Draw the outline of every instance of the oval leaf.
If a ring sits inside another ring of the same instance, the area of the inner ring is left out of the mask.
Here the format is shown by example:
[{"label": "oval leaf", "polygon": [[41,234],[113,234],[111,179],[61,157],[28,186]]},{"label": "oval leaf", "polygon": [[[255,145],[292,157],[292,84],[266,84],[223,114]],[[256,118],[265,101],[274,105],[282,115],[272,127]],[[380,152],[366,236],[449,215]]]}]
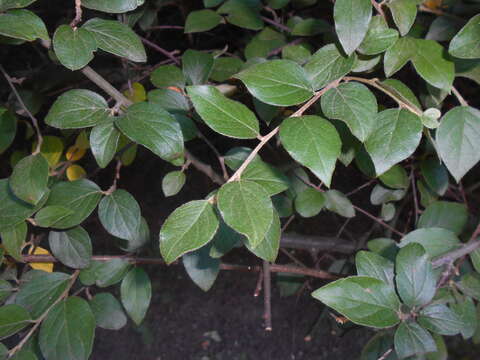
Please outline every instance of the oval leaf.
[{"label": "oval leaf", "polygon": [[40,154],[39,154],[26,157],[20,160],[15,167],[10,178],[9,184],[14,194],[20,199],[30,204],[36,205],[48,191],[49,166],[47,160]]},{"label": "oval leaf", "polygon": [[346,54],[348,55],[352,54],[365,38],[372,15],[372,6],[370,0],[336,0],[334,7],[334,14],[335,28],[339,39]]},{"label": "oval leaf", "polygon": [[135,267],[123,278],[120,290],[122,303],[127,313],[137,325],[140,325],[148,309],[151,298],[151,283],[149,277],[142,268]]},{"label": "oval leaf", "polygon": [[55,257],[67,266],[78,269],[89,267],[92,254],[92,246],[90,238],[87,232],[81,227],[79,226],[64,232],[59,232],[51,231],[48,238],[51,251]]}]

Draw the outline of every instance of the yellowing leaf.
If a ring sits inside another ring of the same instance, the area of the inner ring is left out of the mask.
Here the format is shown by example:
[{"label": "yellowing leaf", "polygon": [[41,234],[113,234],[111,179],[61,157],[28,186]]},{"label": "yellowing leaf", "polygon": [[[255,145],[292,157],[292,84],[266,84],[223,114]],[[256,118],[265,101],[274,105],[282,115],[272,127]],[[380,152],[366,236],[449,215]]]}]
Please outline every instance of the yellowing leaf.
[{"label": "yellowing leaf", "polygon": [[78,147],[74,145],[69,147],[66,153],[66,159],[73,162],[76,161],[80,160],[85,154],[86,152],[86,150]]},{"label": "yellowing leaf", "polygon": [[76,147],[81,149],[85,149],[85,150],[90,148],[90,145],[87,133],[84,129],[83,132],[82,130],[78,136],[77,136],[75,144]]},{"label": "yellowing leaf", "polygon": [[[44,263],[36,263],[34,262],[29,264],[33,269],[37,270],[41,270],[47,272],[53,272],[53,269],[54,265],[52,262]],[[34,251],[33,250],[33,255],[51,255],[48,250],[45,249],[41,247],[36,247]],[[33,246],[32,245],[27,253],[32,254]]]},{"label": "yellowing leaf", "polygon": [[[41,148],[41,153],[46,159],[50,167],[54,167],[59,161],[61,157],[64,147],[62,140],[58,137],[54,136],[44,136],[43,141]],[[32,147],[32,153],[36,148],[36,143],[34,143]]]},{"label": "yellowing leaf", "polygon": [[127,90],[123,93],[128,99],[135,103],[141,102],[146,100],[147,98],[145,89],[141,83],[135,82],[133,83],[132,84],[132,88]]},{"label": "yellowing leaf", "polygon": [[73,181],[86,177],[86,171],[80,165],[74,164],[70,166],[69,166],[66,171],[66,175],[69,181]]},{"label": "yellowing leaf", "polygon": [[[127,149],[121,154],[120,159],[122,163],[123,166],[128,166],[132,164],[135,159],[138,147],[136,143]],[[117,151],[121,150],[130,143],[130,140],[123,135],[121,135],[118,142]]]},{"label": "yellowing leaf", "polygon": [[442,0],[426,0],[428,1],[424,1],[423,5],[428,8],[432,10],[437,10],[443,8]]}]

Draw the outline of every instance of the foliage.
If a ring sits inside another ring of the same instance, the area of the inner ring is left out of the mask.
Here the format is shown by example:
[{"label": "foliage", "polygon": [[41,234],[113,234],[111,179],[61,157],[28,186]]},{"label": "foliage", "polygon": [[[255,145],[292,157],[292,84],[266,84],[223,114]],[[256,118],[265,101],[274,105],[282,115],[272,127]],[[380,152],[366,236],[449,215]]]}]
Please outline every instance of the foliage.
[{"label": "foliage", "polygon": [[[312,296],[344,317],[342,321],[372,328],[376,333],[363,349],[361,359],[446,359],[444,336],[459,336],[479,342],[480,284],[480,229],[475,198],[480,157],[480,114],[472,88],[480,83],[480,12],[479,1],[363,0],[310,1],[296,0],[205,0],[201,3],[136,0],[75,0],[50,13],[47,0],[0,0],[0,54],[7,54],[0,68],[6,86],[0,93],[0,227],[2,271],[0,282],[0,338],[17,346],[0,348],[0,359],[21,354],[33,359],[89,359],[97,326],[117,331],[130,319],[138,326],[148,314],[153,288],[144,264],[182,264],[193,282],[206,292],[213,286],[220,269],[231,269],[219,258],[240,246],[262,260],[265,281],[270,282],[270,272],[294,273],[334,280],[312,292]],[[328,271],[276,263],[284,230],[298,216],[311,219],[325,213],[347,219],[340,235],[351,218],[366,216],[377,225],[351,248],[357,274],[350,274],[333,247]],[[211,181],[213,191],[195,195],[166,217],[158,234],[152,237],[140,203],[120,183],[133,164],[142,167],[146,158],[171,169],[159,182],[165,197],[177,197],[185,186],[205,176]],[[91,218],[100,223],[119,250],[114,254],[101,254],[105,250],[89,235]],[[219,162],[209,163],[187,151],[192,141],[205,142]],[[182,24],[166,25],[159,14],[167,6],[186,16]],[[30,68],[8,70],[17,51],[33,55]],[[351,195],[371,185],[369,210],[354,204]],[[343,174],[366,182],[349,193],[342,183]],[[179,44],[157,35],[157,30],[187,34]],[[120,299],[100,288],[118,286]],[[278,282],[283,292],[291,292],[292,284]],[[157,257],[144,258],[153,243]],[[218,141],[227,149],[223,154],[213,145]],[[278,161],[264,154],[270,146]],[[270,286],[265,286],[266,304],[270,301]],[[191,167],[201,172],[190,178]],[[266,328],[271,320],[267,309]],[[163,47],[180,47],[171,52]]]}]

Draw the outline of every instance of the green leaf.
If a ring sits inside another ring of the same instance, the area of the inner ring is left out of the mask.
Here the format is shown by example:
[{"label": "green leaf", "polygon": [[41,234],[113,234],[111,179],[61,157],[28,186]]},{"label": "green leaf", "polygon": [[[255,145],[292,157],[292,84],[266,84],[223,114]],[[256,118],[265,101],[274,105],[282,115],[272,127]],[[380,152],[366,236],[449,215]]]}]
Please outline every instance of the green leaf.
[{"label": "green leaf", "polygon": [[42,323],[39,336],[39,345],[43,355],[50,360],[63,360],[67,359],[86,360],[90,357],[93,345],[95,326],[95,318],[87,301],[75,296],[71,296],[57,304],[49,313],[47,317]]},{"label": "green leaf", "polygon": [[449,60],[447,56],[446,51],[440,44],[432,40],[416,40],[417,43],[415,55],[412,60],[414,67],[417,72],[426,82],[435,87],[449,92],[455,76],[455,70],[453,61]]},{"label": "green leaf", "polygon": [[244,139],[249,138],[254,138],[259,135],[259,124],[256,117],[246,106],[239,102],[229,99],[221,93],[218,89],[213,86],[203,85],[198,86],[189,86],[187,90],[195,109],[208,126],[220,134],[236,138]]},{"label": "green leaf", "polygon": [[178,194],[183,187],[186,181],[186,177],[183,171],[172,171],[167,174],[163,177],[162,184],[162,189],[165,197],[169,197]]},{"label": "green leaf", "polygon": [[108,122],[106,123],[98,124],[91,130],[90,135],[89,141],[91,150],[94,157],[97,163],[101,168],[105,168],[110,162],[114,158],[119,141],[120,136],[120,132],[116,128],[113,122]]},{"label": "green leaf", "polygon": [[270,56],[271,52],[282,47],[282,46],[286,44],[286,40],[285,35],[276,31],[269,27],[266,27],[260,32],[255,35],[252,39],[246,46],[244,51],[245,59],[259,62],[264,61]]},{"label": "green leaf", "polygon": [[132,195],[123,189],[117,189],[111,194],[103,198],[99,203],[98,212],[99,219],[104,228],[112,235],[122,239],[133,241],[134,239],[138,237],[141,218],[140,208],[138,203]]},{"label": "green leaf", "polygon": [[191,280],[204,291],[208,291],[213,285],[218,275],[220,268],[220,260],[212,257],[209,254],[210,250],[210,246],[205,246],[195,251],[187,254],[182,257],[183,264],[186,271]]},{"label": "green leaf", "polygon": [[89,286],[95,284],[100,287],[107,287],[115,284],[121,281],[132,266],[125,259],[117,258],[106,261],[92,261],[89,267],[81,271],[79,277],[81,282],[85,285]]},{"label": "green leaf", "polygon": [[43,206],[48,194],[35,206],[32,205],[18,199],[13,193],[10,188],[8,179],[0,179],[0,232],[3,232],[14,227],[29,217]]},{"label": "green leaf", "polygon": [[397,290],[404,303],[409,306],[419,306],[427,304],[434,297],[436,290],[436,277],[429,258],[423,246],[416,243],[412,243],[400,249],[397,255],[395,268],[396,274],[396,280]]},{"label": "green leaf", "polygon": [[436,351],[437,349],[435,342],[429,332],[424,329],[415,322],[402,322],[395,332],[394,342],[395,350],[400,360],[414,355],[419,355]]},{"label": "green leaf", "polygon": [[388,170],[394,165],[407,158],[415,151],[421,140],[423,127],[420,118],[406,109],[389,109],[378,113],[376,120],[376,125],[373,131],[365,143],[365,147],[371,158],[374,164],[377,175],[381,175]]},{"label": "green leaf", "polygon": [[188,112],[192,108],[186,96],[176,90],[170,89],[160,88],[162,89],[156,89],[148,92],[148,98],[149,102],[154,103],[162,107],[163,109],[173,113],[177,113],[184,114]]},{"label": "green leaf", "polygon": [[12,304],[0,306],[0,339],[6,338],[16,333],[24,328],[30,324],[31,317],[26,309],[18,305]]},{"label": "green leaf", "polygon": [[187,17],[185,24],[184,33],[193,33],[207,31],[212,29],[221,23],[222,17],[212,10],[204,9],[190,12]]},{"label": "green leaf", "polygon": [[312,293],[313,297],[331,307],[355,323],[360,325],[378,328],[386,328],[396,325],[399,321],[398,313],[400,309],[400,303],[395,293],[395,289],[383,281],[374,278],[361,276],[352,276],[346,278],[334,281]]},{"label": "green leaf", "polygon": [[480,301],[480,274],[475,272],[471,272],[462,276],[460,282],[455,283],[459,289],[466,295],[472,297],[478,301]]},{"label": "green leaf", "polygon": [[330,32],[330,25],[325,20],[312,18],[303,19],[295,24],[292,29],[292,35],[297,36],[312,36],[317,35],[322,33],[326,33]]},{"label": "green leaf", "polygon": [[269,228],[273,218],[273,206],[268,194],[262,186],[252,181],[245,181],[241,180],[228,183],[222,186],[217,195],[217,205],[226,224],[236,231],[246,236],[251,247],[256,248],[263,240]]},{"label": "green leaf", "polygon": [[49,227],[55,227],[55,224],[62,219],[73,214],[73,211],[65,207],[61,206],[48,206],[43,208],[37,212],[34,219],[36,226],[44,227],[48,228]]},{"label": "green leaf", "polygon": [[260,185],[268,192],[270,196],[280,193],[286,190],[289,186],[289,182],[287,177],[279,170],[271,165],[264,162],[260,160],[253,161],[247,166],[242,174],[242,179],[245,180],[253,181]]},{"label": "green leaf", "polygon": [[15,195],[20,199],[30,204],[35,205],[48,193],[49,166],[47,160],[40,154],[28,156],[20,160],[15,166],[9,181],[10,187]]},{"label": "green leaf", "polygon": [[23,8],[28,6],[37,0],[0,0],[0,11],[3,11],[8,10],[14,8]]},{"label": "green leaf", "polygon": [[336,213],[344,217],[350,218],[355,216],[355,210],[351,202],[344,194],[339,191],[335,190],[330,190],[323,193],[326,199],[325,206],[328,210]]},{"label": "green leaf", "polygon": [[373,94],[365,85],[356,82],[342,83],[337,87],[328,90],[321,98],[321,106],[324,113],[327,117],[343,121],[345,122],[353,134],[362,142],[366,140],[375,126],[377,110],[378,110],[376,98]]},{"label": "green leaf", "polygon": [[0,35],[28,41],[33,41],[39,38],[47,41],[49,38],[47,30],[41,18],[40,18],[31,11],[23,9],[17,9],[15,10],[10,10],[4,13],[0,13]]},{"label": "green leaf", "polygon": [[77,269],[87,268],[90,264],[92,253],[92,246],[90,238],[87,232],[81,227],[79,226],[63,232],[50,231],[48,239],[51,251],[55,257],[67,266]]},{"label": "green leaf", "polygon": [[460,331],[464,339],[468,339],[473,336],[478,326],[478,321],[476,313],[476,308],[474,303],[472,299],[467,297],[462,301],[457,303],[453,303],[450,305],[452,310],[454,311],[461,323],[460,327]]},{"label": "green leaf", "polygon": [[127,313],[136,325],[140,325],[145,316],[151,301],[151,282],[146,272],[142,268],[136,267],[131,270],[123,279],[120,290],[122,303]]},{"label": "green leaf", "polygon": [[378,360],[388,352],[386,351],[391,351],[384,360],[396,360],[398,359],[395,352],[390,350],[393,348],[393,337],[391,333],[385,332],[379,332],[374,335],[364,347],[361,354],[360,360]]},{"label": "green leaf", "polygon": [[400,31],[401,36],[405,36],[409,31],[413,24],[417,15],[417,0],[391,0],[387,5],[391,12],[395,23]]},{"label": "green leaf", "polygon": [[56,272],[48,273],[41,271],[37,271],[29,281],[22,283],[15,299],[15,303],[22,306],[28,310],[34,319],[38,318],[57,300],[67,287],[70,279],[70,276],[64,273]]},{"label": "green leaf", "polygon": [[425,34],[425,39],[439,41],[450,41],[460,29],[462,27],[462,23],[458,19],[445,16],[439,16],[434,19],[430,25],[429,29],[426,35]]},{"label": "green leaf", "polygon": [[397,41],[398,37],[398,33],[396,30],[388,28],[388,25],[383,17],[379,15],[373,17],[371,21],[366,35],[364,39],[360,45],[358,51],[366,55],[374,55],[382,53],[390,47]]},{"label": "green leaf", "polygon": [[77,70],[87,65],[94,57],[93,52],[97,51],[97,45],[96,40],[93,34],[87,30],[82,28],[73,28],[67,25],[60,25],[54,33],[53,42],[53,47],[58,60],[66,67],[71,70]]},{"label": "green leaf", "polygon": [[208,243],[213,237],[218,229],[219,223],[213,207],[207,200],[191,201],[179,207],[167,218],[162,227],[160,233],[160,253],[168,265],[184,254],[197,249]]},{"label": "green leaf", "polygon": [[399,165],[395,165],[380,176],[379,177],[383,184],[391,188],[398,189],[404,189],[408,188],[409,184],[409,179],[405,169]]},{"label": "green leaf", "polygon": [[416,55],[417,49],[417,45],[414,38],[406,36],[407,37],[401,37],[395,42],[396,43],[387,50],[384,57],[384,71],[386,76],[390,77],[399,70],[409,61]]},{"label": "green leaf", "polygon": [[198,133],[198,129],[193,119],[184,115],[176,113],[177,114],[173,114],[175,118],[180,125],[184,141],[189,141],[196,138]]},{"label": "green leaf", "polygon": [[298,45],[287,45],[282,48],[282,58],[287,60],[291,60],[303,65],[310,60],[312,56],[309,47],[304,44],[300,44]]},{"label": "green leaf", "polygon": [[8,252],[8,254],[18,261],[24,261],[21,253],[24,244],[26,240],[27,232],[27,226],[25,222],[22,222],[9,229],[1,232],[0,235],[4,249]]},{"label": "green leaf", "polygon": [[258,257],[266,261],[273,262],[276,260],[280,246],[281,232],[281,225],[279,217],[275,210],[273,213],[273,219],[263,241],[261,241],[259,245],[254,248],[252,248],[248,242],[245,242],[245,245],[249,251],[250,251]]},{"label": "green leaf", "polygon": [[419,314],[417,320],[420,325],[434,333],[452,336],[457,334],[462,330],[463,323],[456,313],[451,310],[450,308],[443,304],[432,304],[422,309]]},{"label": "green leaf", "polygon": [[420,228],[428,228],[437,227],[449,230],[457,235],[461,234],[468,220],[468,211],[464,204],[444,201],[436,201],[427,207],[420,217],[417,227]]},{"label": "green leaf", "polygon": [[96,325],[99,327],[110,330],[118,330],[125,326],[127,321],[127,318],[119,302],[112,294],[108,293],[99,293],[94,296],[90,302],[90,306],[96,320]]},{"label": "green leaf", "polygon": [[81,179],[72,182],[68,181],[59,182],[52,187],[46,206],[62,206],[68,208],[73,212],[71,215],[67,216],[55,223],[55,228],[61,229],[65,229],[76,226],[85,220],[93,211],[96,207],[102,195],[101,190],[98,185],[87,179]]},{"label": "green leaf", "polygon": [[335,44],[328,44],[317,51],[312,57],[310,61],[306,64],[304,68],[308,78],[313,85],[314,90],[318,90],[333,81],[341,78],[352,70],[354,65],[356,56],[353,54],[347,57],[341,52]]},{"label": "green leaf", "polygon": [[477,140],[480,130],[480,111],[474,108],[465,106],[460,106],[452,109],[445,114],[442,118],[436,133],[436,142],[439,155],[454,178],[459,182],[464,175],[474,166],[480,161],[480,144]]},{"label": "green leaf", "polygon": [[370,0],[336,0],[334,7],[334,14],[335,28],[340,42],[347,55],[350,55],[354,52],[364,39],[367,32],[372,15],[372,6]]},{"label": "green leaf", "polygon": [[185,85],[185,77],[181,69],[174,65],[164,65],[157,68],[152,72],[150,76],[150,80],[154,86],[160,88],[172,86],[183,88]]},{"label": "green leaf", "polygon": [[298,194],[295,198],[295,209],[301,216],[306,218],[311,217],[318,215],[324,206],[326,201],[325,196],[320,192],[314,189],[309,187],[303,191]]},{"label": "green leaf", "polygon": [[263,22],[260,15],[259,10],[259,3],[255,0],[228,0],[216,11],[220,14],[227,14],[226,20],[230,23],[237,26],[247,29],[254,30],[260,30],[263,26]]},{"label": "green leaf", "polygon": [[287,60],[274,60],[256,64],[237,74],[235,77],[239,79],[244,83],[251,94],[263,102],[268,104],[280,106],[287,106],[296,105],[306,101],[313,95],[313,91],[312,86],[304,70],[297,63]]},{"label": "green leaf", "polygon": [[17,126],[17,120],[14,114],[10,111],[5,108],[0,107],[0,153],[4,152],[10,146],[14,139],[16,134]]},{"label": "green leaf", "polygon": [[334,126],[324,119],[318,116],[309,115],[300,117],[291,117],[284,120],[280,127],[280,138],[283,145],[288,152],[294,159],[310,169],[315,175],[329,187],[337,159],[340,155],[341,151],[341,140]]},{"label": "green leaf", "polygon": [[0,301],[2,302],[6,299],[13,293],[14,289],[13,287],[8,281],[4,280],[0,280]]},{"label": "green leaf", "polygon": [[404,236],[398,244],[399,247],[403,247],[411,243],[417,243],[423,246],[429,258],[433,258],[446,253],[456,248],[460,245],[460,241],[456,235],[449,230],[435,227],[428,227],[430,228],[418,229],[413,231]]},{"label": "green leaf", "polygon": [[209,77],[213,67],[214,63],[214,59],[212,55],[202,52],[194,50],[189,49],[182,55],[182,61],[183,73],[185,77],[188,84],[193,85],[200,85],[206,83]]},{"label": "green leaf", "polygon": [[420,167],[422,175],[425,181],[429,187],[431,189],[439,195],[443,196],[448,189],[449,183],[448,173],[444,165],[435,157],[428,157],[420,162]]},{"label": "green leaf", "polygon": [[151,238],[150,230],[148,224],[142,216],[138,235],[132,240],[117,239],[119,243],[120,248],[125,251],[130,253],[134,252],[143,247],[150,242]]},{"label": "green leaf", "polygon": [[372,190],[370,197],[370,200],[373,205],[380,205],[401,200],[405,195],[406,191],[402,189],[397,190],[393,190],[385,188],[379,184],[376,184]]},{"label": "green leaf", "polygon": [[220,258],[231,250],[240,243],[244,236],[235,231],[226,224],[219,214],[219,228],[211,242],[211,245],[209,255],[214,258]]},{"label": "green leaf", "polygon": [[469,20],[467,24],[459,31],[451,41],[449,47],[449,53],[454,56],[458,58],[467,59],[475,59],[480,58],[480,48],[479,44],[480,36],[480,14],[477,14]]},{"label": "green leaf", "polygon": [[229,79],[235,74],[237,73],[243,68],[244,64],[242,60],[238,58],[234,57],[221,57],[219,58],[215,58],[213,68],[210,77],[213,80],[219,82],[224,82]]},{"label": "green leaf", "polygon": [[51,126],[62,129],[74,129],[94,126],[107,120],[109,116],[109,110],[108,105],[104,98],[98,94],[89,90],[81,89],[74,89],[66,92],[59,96],[50,109],[45,119],[46,123]]},{"label": "green leaf", "polygon": [[125,115],[117,119],[115,123],[124,135],[130,139],[144,146],[160,157],[168,161],[171,161],[182,156],[183,152],[183,138],[180,126],[175,118],[158,105],[154,103],[149,103],[141,102],[133,105],[129,107]]},{"label": "green leaf", "polygon": [[145,0],[82,0],[82,5],[83,7],[108,13],[123,13],[134,10],[143,4]]},{"label": "green leaf", "polygon": [[106,20],[98,18],[94,18],[87,21],[82,27],[83,28],[93,33],[99,48],[105,51],[118,56],[126,58],[131,61],[138,62],[146,62],[147,59],[144,47],[140,39],[130,27],[118,21],[112,20]]},{"label": "green leaf", "polygon": [[358,251],[355,257],[355,263],[357,271],[357,275],[362,276],[366,276],[381,280],[388,284],[393,286],[394,282],[394,263],[384,257],[373,252],[363,251]]},{"label": "green leaf", "polygon": [[396,79],[390,78],[392,79],[387,79],[381,82],[380,83],[383,89],[387,90],[393,96],[403,102],[408,104],[414,108],[418,109],[420,111],[422,107],[414,92],[407,86],[402,82]]}]

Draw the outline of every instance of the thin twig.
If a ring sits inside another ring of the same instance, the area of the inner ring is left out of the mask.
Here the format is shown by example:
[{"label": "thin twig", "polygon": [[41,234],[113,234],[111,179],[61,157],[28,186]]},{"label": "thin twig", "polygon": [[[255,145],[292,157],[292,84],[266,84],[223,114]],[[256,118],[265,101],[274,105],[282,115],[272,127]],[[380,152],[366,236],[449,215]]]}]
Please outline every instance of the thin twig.
[{"label": "thin twig", "polygon": [[285,31],[289,33],[292,31],[289,27],[269,18],[262,16],[262,20],[276,27],[281,30]]},{"label": "thin twig", "polygon": [[34,150],[33,155],[39,154],[43,142],[43,138],[40,130],[38,121],[26,106],[18,92],[15,87],[12,79],[0,63],[0,70],[7,81],[14,94],[22,108],[31,120],[36,132],[37,136],[37,143],[35,151]]},{"label": "thin twig", "polygon": [[204,163],[195,157],[195,156],[185,149],[185,155],[186,159],[190,161],[193,166],[198,170],[206,175],[215,183],[219,185],[223,185],[226,181],[217,173],[216,173],[210,165]]},{"label": "thin twig", "polygon": [[387,21],[386,15],[385,14],[382,8],[382,3],[377,3],[376,0],[371,0],[371,2],[374,7],[379,15],[386,21]]},{"label": "thin twig", "polygon": [[209,148],[213,151],[217,158],[219,163],[222,170],[223,176],[225,180],[226,181],[227,181],[229,177],[225,164],[224,159],[219,152],[211,142],[199,131],[198,130],[197,135],[197,136],[206,143]]},{"label": "thin twig", "polygon": [[367,211],[355,205],[353,205],[354,209],[360,212],[378,223],[392,232],[402,237],[405,235],[405,234],[397,230],[386,223],[379,218],[373,215]]},{"label": "thin twig", "polygon": [[453,85],[452,88],[452,92],[457,99],[461,105],[462,106],[469,106],[468,103],[460,93]]},{"label": "thin twig", "polygon": [[375,179],[372,179],[358,187],[349,192],[344,195],[348,197],[367,187],[373,183],[374,183],[378,180],[374,178]]},{"label": "thin twig", "polygon": [[263,284],[264,290],[263,292],[264,296],[264,307],[265,329],[267,331],[272,331],[272,326],[271,303],[271,277],[270,266],[269,261],[263,260],[263,274],[264,286]]},{"label": "thin twig", "polygon": [[106,80],[99,74],[90,67],[86,66],[81,69],[81,72],[99,87],[112,97],[118,103],[126,105],[124,106],[129,106],[133,104],[133,103],[115,88]]},{"label": "thin twig", "polygon": [[414,218],[415,220],[414,225],[416,225],[418,221],[418,214],[420,213],[418,200],[417,193],[416,185],[416,181],[414,173],[414,169],[412,168],[411,176],[412,192],[414,203],[414,213],[415,211]]},{"label": "thin twig", "polygon": [[260,294],[262,290],[263,282],[263,270],[259,271],[257,282],[254,293],[253,297],[258,297]]},{"label": "thin twig", "polygon": [[81,22],[82,18],[82,10],[81,6],[82,6],[81,0],[75,0],[75,17],[70,24],[70,25],[74,30],[78,24],[79,23]]},{"label": "thin twig", "polygon": [[147,38],[140,37],[141,41],[146,45],[155,50],[161,53],[170,59],[176,64],[179,65],[180,63],[178,59],[178,58],[174,56],[179,52],[177,50],[170,52],[166,50],[154,43],[146,39]]},{"label": "thin twig", "polygon": [[120,178],[120,171],[122,167],[122,162],[120,158],[118,158],[117,161],[113,183],[112,184],[108,190],[104,192],[104,195],[111,195],[117,188],[117,183]]}]

